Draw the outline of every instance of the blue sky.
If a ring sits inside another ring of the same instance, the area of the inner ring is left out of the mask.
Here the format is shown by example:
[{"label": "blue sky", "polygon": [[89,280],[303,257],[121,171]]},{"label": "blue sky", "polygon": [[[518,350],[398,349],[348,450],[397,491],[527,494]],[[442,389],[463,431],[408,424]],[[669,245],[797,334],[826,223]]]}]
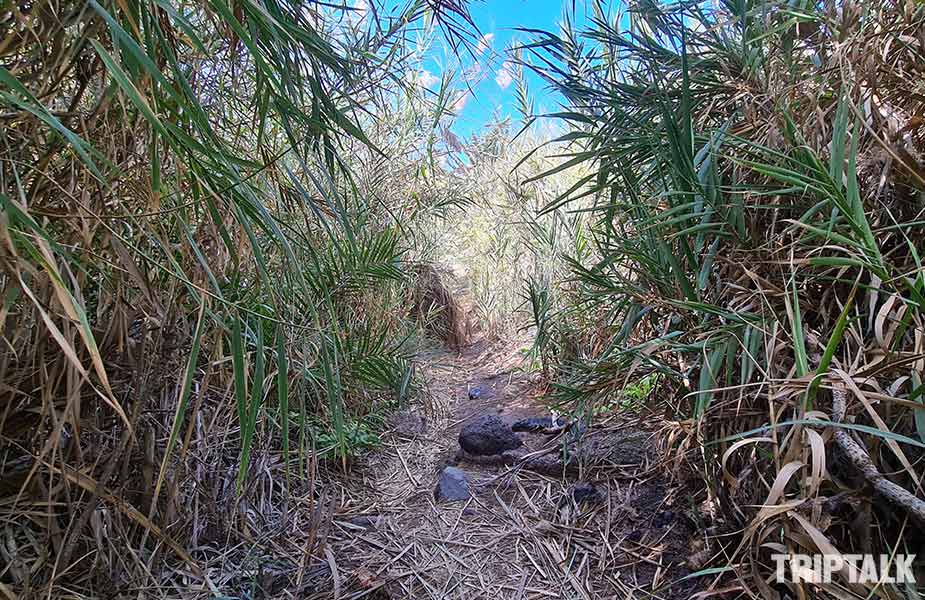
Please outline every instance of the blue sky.
[{"label": "blue sky", "polygon": [[[495,114],[516,120],[520,117],[517,107],[513,66],[507,60],[507,51],[511,46],[529,41],[529,35],[515,30],[520,27],[558,31],[562,16],[562,3],[558,0],[477,0],[469,4],[470,13],[481,34],[475,49],[475,58],[465,51],[457,57],[438,34],[423,64],[425,70],[436,75],[449,68],[462,74],[456,87],[459,95],[455,107],[458,116],[452,128],[457,135],[465,138],[477,132],[492,120]],[[557,109],[560,98],[552,94],[538,76],[528,71],[524,74],[535,110],[540,113]]]},{"label": "blue sky", "polygon": [[[458,137],[467,138],[479,132],[497,116],[515,121],[520,119],[516,94],[516,82],[509,52],[510,48],[531,41],[531,35],[517,30],[523,28],[558,32],[563,18],[563,8],[573,9],[576,29],[583,29],[588,0],[470,0],[466,5],[478,30],[472,41],[473,51],[460,50],[458,54],[452,50],[440,30],[419,31],[418,48],[423,51],[418,71],[412,74],[422,86],[437,92],[443,75],[449,72],[455,74],[451,103],[457,116],[451,129]],[[524,74],[534,114],[538,115],[559,110],[563,98],[548,88],[543,80],[529,69],[525,69]],[[373,2],[380,17],[395,18],[410,0],[346,0],[352,4],[354,19],[365,19]],[[622,0],[602,0],[606,12],[612,15]]]},{"label": "blue sky", "polygon": [[[469,3],[470,13],[482,37],[477,40],[474,56],[464,50],[458,56],[451,50],[439,32],[435,34],[421,66],[422,83],[433,84],[432,89],[439,85],[439,78],[444,71],[451,70],[462,75],[455,86],[457,97],[455,106],[458,116],[452,128],[455,134],[465,139],[491,122],[496,114],[516,120],[520,118],[515,93],[516,85],[507,52],[512,46],[529,41],[530,35],[517,31],[518,27],[547,30],[558,32],[563,16],[563,5],[572,5],[572,0],[475,0]],[[535,74],[526,69],[525,76],[535,113],[539,114],[557,110],[562,99],[548,89],[545,83]],[[576,21],[580,24],[583,20],[583,0],[576,3]]]},{"label": "blue sky", "polygon": [[[476,47],[478,62],[466,53],[462,53],[460,58],[446,51],[444,43],[437,43],[432,50],[433,55],[424,66],[440,69],[441,63],[458,68],[471,75],[468,82],[473,92],[466,91],[465,85],[460,85],[460,93],[467,94],[456,105],[458,116],[453,127],[454,132],[461,137],[467,137],[491,121],[496,113],[514,119],[519,117],[516,104],[512,64],[506,61],[508,49],[513,45],[528,41],[528,35],[515,29],[521,27],[557,31],[562,15],[561,2],[553,0],[488,0],[470,3],[470,12],[482,35]],[[525,75],[531,98],[537,112],[553,111],[559,99],[551,94],[539,77],[527,71]],[[461,60],[463,65],[455,64]]]}]

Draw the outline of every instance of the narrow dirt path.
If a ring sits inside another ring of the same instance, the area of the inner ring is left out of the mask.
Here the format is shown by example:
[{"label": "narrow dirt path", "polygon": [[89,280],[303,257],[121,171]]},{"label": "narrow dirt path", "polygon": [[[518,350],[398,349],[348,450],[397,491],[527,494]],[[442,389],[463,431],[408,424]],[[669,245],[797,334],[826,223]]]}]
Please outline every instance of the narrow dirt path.
[{"label": "narrow dirt path", "polygon": [[[381,449],[357,466],[332,505],[334,514],[326,548],[327,566],[308,575],[316,591],[310,598],[411,598],[415,599],[532,598],[690,598],[690,581],[666,588],[686,575],[691,530],[683,500],[667,483],[662,467],[656,465],[652,436],[633,421],[594,426],[583,435],[584,450],[577,470],[554,476],[540,475],[512,465],[459,463],[457,435],[464,422],[482,414],[497,414],[506,420],[548,414],[541,401],[544,390],[519,369],[524,343],[478,343],[464,350],[461,355],[440,350],[425,358],[425,374],[432,403],[422,421],[420,411],[397,415]],[[433,491],[439,472],[448,464],[455,464],[465,471],[474,495],[466,502],[436,503]],[[594,484],[597,501],[575,504],[571,491],[577,482]],[[528,450],[538,450],[551,442],[542,435],[523,434]],[[480,387],[479,398],[468,397],[471,387]]]}]

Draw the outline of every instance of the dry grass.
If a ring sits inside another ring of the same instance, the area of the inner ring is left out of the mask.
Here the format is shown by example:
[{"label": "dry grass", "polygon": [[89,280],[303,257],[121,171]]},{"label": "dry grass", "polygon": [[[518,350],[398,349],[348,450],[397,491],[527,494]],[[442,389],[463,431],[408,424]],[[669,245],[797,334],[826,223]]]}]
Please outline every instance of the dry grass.
[{"label": "dry grass", "polygon": [[[329,538],[330,555],[327,588],[318,590],[314,598],[524,598],[565,597],[588,598],[623,597],[686,598],[691,582],[668,591],[667,585],[684,576],[690,531],[683,499],[665,479],[648,436],[633,435],[640,427],[639,421],[610,422],[594,429],[588,437],[604,441],[582,466],[580,479],[596,482],[603,499],[601,503],[576,507],[569,502],[570,479],[544,476],[521,468],[462,463],[476,492],[467,503],[436,504],[432,495],[437,473],[458,449],[456,438],[460,424],[475,414],[501,409],[503,414],[538,414],[537,387],[514,369],[520,362],[516,348],[508,342],[455,358],[443,353],[436,355],[426,370],[437,411],[421,434],[408,437],[389,437],[382,451],[357,468],[341,513],[335,515]],[[468,386],[481,383],[489,399],[470,400],[466,394]],[[630,446],[637,451],[634,458],[627,458]]]},{"label": "dry grass", "polygon": [[620,400],[624,389],[655,372],[662,378],[661,397],[678,423],[670,437],[680,464],[686,464],[704,480],[702,502],[730,535],[720,540],[713,566],[735,568],[717,578],[716,586],[736,585],[754,597],[904,597],[901,586],[853,586],[842,576],[826,587],[775,581],[770,553],[913,553],[921,544],[924,429],[922,401],[925,287],[923,217],[925,7],[915,2],[824,2],[812,4],[683,2],[630,4],[623,19],[599,18],[587,33],[570,28],[538,38],[536,49],[548,62],[536,68],[571,101],[569,138],[575,140],[574,159],[596,169],[577,196],[595,198],[593,258],[574,262],[565,297],[548,307],[535,300],[537,326],[562,400],[579,407]]},{"label": "dry grass", "polygon": [[[722,3],[633,3],[625,21],[600,14],[588,35],[568,30],[544,36],[530,48],[547,59],[539,70],[573,105],[563,143],[574,149],[575,180],[538,153],[526,179],[509,171],[524,157],[505,154],[502,127],[471,149],[479,173],[449,173],[433,145],[452,95],[405,88],[404,30],[427,13],[456,47],[472,36],[464,4],[453,0],[413,3],[402,18],[381,23],[271,0],[174,4],[157,1],[41,0],[0,6],[0,286],[0,592],[8,597],[405,596],[662,596],[682,572],[687,521],[717,520],[690,566],[729,565],[706,592],[765,596],[902,597],[904,589],[768,584],[770,551],[909,552],[922,545],[925,359],[925,207],[925,7],[916,2]],[[580,477],[598,481],[606,499],[583,514],[561,518],[568,480],[508,467],[472,466],[479,494],[468,506],[434,506],[430,496],[436,470],[453,452],[458,424],[477,410],[536,411],[539,392],[517,371],[520,356],[500,347],[457,358],[438,353],[423,365],[430,388],[429,429],[412,439],[388,438],[382,452],[364,457],[383,412],[416,396],[416,320],[462,351],[469,335],[465,311],[435,269],[425,265],[439,248],[433,222],[470,201],[461,192],[496,188],[469,248],[480,259],[479,311],[503,330],[528,281],[539,355],[559,400],[586,416],[602,399],[608,411],[623,406],[625,389],[654,374],[673,421],[650,415],[674,468],[696,472],[704,484],[683,496],[661,479],[662,464],[613,465],[632,422],[597,422],[577,466]],[[467,405],[464,389],[476,380],[498,397]],[[373,530],[348,521],[361,514],[378,516]],[[660,504],[677,517],[657,526]],[[545,168],[547,186],[531,180]]]},{"label": "dry grass", "polygon": [[430,265],[421,265],[416,270],[416,276],[411,299],[411,313],[420,320],[424,328],[433,333],[457,351],[461,351],[469,342],[472,327],[469,316],[461,305],[448,284],[452,277],[449,273],[442,273]]},{"label": "dry grass", "polygon": [[[256,588],[309,589],[335,501],[321,485],[325,469],[345,468],[352,453],[372,442],[371,422],[389,405],[408,400],[416,384],[406,342],[414,332],[407,305],[406,248],[398,231],[445,200],[433,177],[427,194],[383,205],[367,183],[394,200],[418,184],[407,162],[382,179],[378,162],[354,177],[351,167],[375,151],[361,129],[368,113],[425,124],[439,121],[443,108],[421,100],[425,92],[391,85],[405,70],[404,31],[428,14],[459,42],[466,9],[451,1],[413,5],[392,23],[350,19],[346,9],[286,1],[184,2],[41,0],[0,5],[0,331],[0,592],[26,598],[250,596]],[[416,125],[395,131],[370,127],[382,152],[404,156],[433,131]],[[380,101],[395,112],[370,110]]]}]

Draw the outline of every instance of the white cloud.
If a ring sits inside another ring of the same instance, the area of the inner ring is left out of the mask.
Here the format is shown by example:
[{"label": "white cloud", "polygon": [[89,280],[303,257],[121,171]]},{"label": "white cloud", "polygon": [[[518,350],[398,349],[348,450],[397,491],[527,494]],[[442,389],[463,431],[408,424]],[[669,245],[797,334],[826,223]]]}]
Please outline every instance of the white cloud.
[{"label": "white cloud", "polygon": [[510,86],[514,79],[513,64],[509,61],[504,61],[495,78],[496,82],[501,89],[505,89]]},{"label": "white cloud", "polygon": [[420,70],[416,75],[416,81],[420,86],[425,88],[429,88],[433,86],[439,82],[439,78],[435,75],[427,70]]},{"label": "white cloud", "polygon": [[467,103],[470,95],[468,92],[463,92],[460,96],[456,98],[452,105],[452,110],[457,114],[463,110]]},{"label": "white cloud", "polygon": [[477,44],[475,51],[477,55],[481,55],[491,47],[493,41],[494,35],[493,33],[488,33],[481,36]]}]

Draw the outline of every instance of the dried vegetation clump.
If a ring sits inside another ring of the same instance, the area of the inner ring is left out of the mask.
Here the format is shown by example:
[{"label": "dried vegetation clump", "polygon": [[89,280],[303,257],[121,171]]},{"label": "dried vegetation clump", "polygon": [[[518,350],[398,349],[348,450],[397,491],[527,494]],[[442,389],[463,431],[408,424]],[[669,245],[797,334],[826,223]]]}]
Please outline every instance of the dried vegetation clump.
[{"label": "dried vegetation clump", "polygon": [[[920,545],[925,415],[922,378],[925,371],[925,272],[922,265],[925,206],[925,6],[914,2],[802,4],[731,2],[713,5],[632,3],[624,21],[599,17],[588,32],[567,31],[538,39],[534,50],[550,62],[538,69],[570,99],[574,159],[595,165],[581,194],[596,197],[595,261],[576,262],[564,302],[567,312],[537,311],[537,327],[545,333],[543,355],[559,379],[562,402],[618,401],[643,378],[658,375],[657,398],[674,420],[666,432],[679,460],[703,478],[702,509],[720,520],[728,536],[719,537],[711,565],[733,565],[737,588],[766,598],[871,593],[873,587],[849,584],[843,571],[831,585],[774,584],[771,552],[915,553]],[[902,591],[885,584],[875,592],[898,598]]]},{"label": "dried vegetation clump", "polygon": [[[405,163],[385,179],[353,161],[419,147],[445,109],[422,101],[421,89],[400,86],[408,55],[403,32],[427,14],[449,40],[459,44],[468,17],[456,2],[417,3],[386,17],[318,3],[64,0],[4,3],[0,10],[0,278],[4,296],[0,310],[0,592],[9,597],[155,597],[249,595],[256,589],[309,589],[331,515],[318,472],[347,464],[355,452],[375,442],[375,424],[385,408],[409,400],[418,385],[411,362],[408,252],[402,231],[444,201],[443,181],[431,180],[427,195],[411,196],[410,187],[424,187]],[[393,135],[372,125],[370,114],[414,124]],[[369,191],[374,177],[378,193],[396,198],[388,205]]]},{"label": "dried vegetation clump", "polygon": [[418,267],[415,274],[415,283],[411,296],[411,313],[421,321],[426,329],[430,331],[459,352],[468,342],[471,335],[472,325],[467,314],[449,285],[454,277],[448,273],[441,274],[434,266],[425,264]]}]

